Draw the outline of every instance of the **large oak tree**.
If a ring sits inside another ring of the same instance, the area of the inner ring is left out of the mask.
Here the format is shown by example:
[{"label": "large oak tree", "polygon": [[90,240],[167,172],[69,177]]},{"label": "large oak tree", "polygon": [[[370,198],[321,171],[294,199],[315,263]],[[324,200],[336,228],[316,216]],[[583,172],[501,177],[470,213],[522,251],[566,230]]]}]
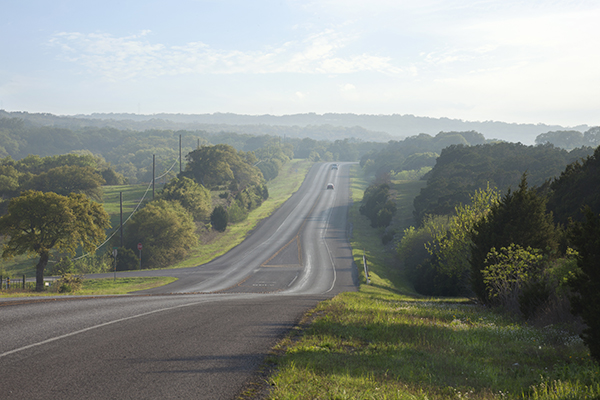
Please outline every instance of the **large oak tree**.
[{"label": "large oak tree", "polygon": [[73,193],[68,196],[63,196],[52,192],[26,191],[11,200],[8,207],[8,213],[0,218],[0,234],[7,236],[2,254],[5,258],[20,254],[35,253],[40,257],[36,267],[36,291],[43,291],[43,284],[44,270],[49,260],[51,250],[58,250],[74,255],[77,248],[81,246],[86,251],[91,252],[95,251],[97,245],[105,239],[105,231],[109,226],[109,217],[101,205],[92,201],[86,195]]}]

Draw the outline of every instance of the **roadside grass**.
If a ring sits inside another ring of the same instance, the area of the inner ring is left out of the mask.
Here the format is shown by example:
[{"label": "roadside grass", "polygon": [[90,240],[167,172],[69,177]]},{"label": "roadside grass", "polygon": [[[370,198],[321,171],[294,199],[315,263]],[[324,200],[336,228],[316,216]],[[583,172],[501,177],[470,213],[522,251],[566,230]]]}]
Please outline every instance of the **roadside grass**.
[{"label": "roadside grass", "polygon": [[[362,252],[366,251],[370,266],[372,285],[362,284],[358,292],[344,293],[322,303],[309,313],[301,325],[276,346],[272,355],[267,361],[275,372],[268,380],[270,387],[269,399],[517,399],[600,399],[600,367],[592,361],[582,341],[565,327],[551,326],[541,329],[532,327],[508,315],[470,303],[466,298],[426,298],[416,295],[400,273],[394,271],[377,233],[357,211],[366,183],[359,175],[352,183],[354,204],[349,214],[353,225],[352,246],[359,269],[362,273]],[[396,188],[407,192],[400,202],[413,201],[408,192],[419,193],[411,182],[399,183]]]},{"label": "roadside grass", "polygon": [[149,289],[169,284],[178,279],[173,277],[129,277],[123,278],[83,279],[81,290],[65,293],[59,293],[51,286],[46,290],[42,292],[36,292],[32,289],[24,289],[17,288],[0,291],[0,298],[23,297],[55,296],[72,295],[115,295],[126,294],[137,291]]},{"label": "roadside grass", "polygon": [[112,295],[125,294],[166,285],[177,280],[177,278],[171,277],[129,277],[125,278],[115,278],[91,279],[83,280],[82,290],[72,293],[78,295]]},{"label": "roadside grass", "polygon": [[256,209],[251,211],[245,220],[229,226],[225,232],[220,234],[216,234],[213,239],[206,243],[201,243],[192,251],[191,255],[184,260],[170,267],[175,268],[189,267],[203,264],[225,253],[242,242],[251,231],[256,228],[260,221],[269,216],[289,198],[294,193],[298,190],[313,163],[302,159],[295,159],[284,165],[278,176],[267,184],[269,192],[269,197],[261,206]]}]

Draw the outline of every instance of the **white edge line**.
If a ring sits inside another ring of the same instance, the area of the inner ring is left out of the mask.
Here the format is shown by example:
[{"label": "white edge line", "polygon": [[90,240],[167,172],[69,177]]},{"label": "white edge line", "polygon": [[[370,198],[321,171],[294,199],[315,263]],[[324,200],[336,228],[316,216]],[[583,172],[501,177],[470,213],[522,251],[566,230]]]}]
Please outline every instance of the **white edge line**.
[{"label": "white edge line", "polygon": [[25,350],[53,342],[62,339],[106,326],[117,323],[149,315],[160,312],[172,310],[189,306],[197,305],[203,303],[213,300],[214,299],[205,299],[205,300],[197,302],[185,304],[167,308],[159,309],[131,316],[118,319],[93,326],[45,340],[5,352],[0,354],[0,358]]}]

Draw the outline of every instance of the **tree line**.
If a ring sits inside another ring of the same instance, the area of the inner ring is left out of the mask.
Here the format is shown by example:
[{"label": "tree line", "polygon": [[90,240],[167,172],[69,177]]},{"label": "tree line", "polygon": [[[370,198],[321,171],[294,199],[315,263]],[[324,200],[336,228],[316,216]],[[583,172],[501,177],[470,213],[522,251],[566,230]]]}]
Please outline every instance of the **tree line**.
[{"label": "tree line", "polygon": [[[32,125],[19,118],[0,118],[0,158],[10,157],[16,161],[31,155],[36,155],[42,157],[68,154],[91,154],[100,159],[132,184],[151,181],[152,175],[152,159],[156,155],[156,169],[165,170],[179,157],[179,141],[181,137],[182,154],[187,154],[205,145],[227,144],[241,151],[253,151],[259,160],[264,160],[261,166],[270,178],[274,171],[266,172],[275,168],[278,155],[270,154],[267,149],[282,149],[287,158],[300,158],[318,161],[358,161],[363,154],[373,149],[380,148],[385,144],[374,142],[368,142],[358,139],[319,140],[307,138],[296,138],[263,134],[242,134],[225,131],[213,133],[200,130],[183,130],[151,129],[139,131],[106,127],[93,127],[87,126],[71,129],[63,127]],[[172,173],[169,178],[176,176]]]},{"label": "tree line", "polygon": [[[585,324],[582,337],[595,359],[600,361],[600,290],[599,238],[600,234],[600,187],[599,183],[600,149],[582,148],[569,152],[555,148],[551,145],[525,146],[517,144],[489,144],[476,146],[454,146],[444,149],[428,178],[427,186],[414,201],[419,224],[406,230],[399,241],[397,254],[405,272],[418,292],[428,295],[469,296],[484,304],[510,311],[535,324],[547,325],[555,323],[574,324],[579,316]],[[512,183],[518,173],[517,184]],[[575,158],[569,165],[563,163]]]},{"label": "tree line", "polygon": [[549,143],[555,146],[569,150],[581,147],[591,146],[592,147],[597,147],[600,143],[600,127],[593,127],[582,133],[581,131],[568,130],[551,131],[538,135],[535,140],[535,144],[544,144]]}]

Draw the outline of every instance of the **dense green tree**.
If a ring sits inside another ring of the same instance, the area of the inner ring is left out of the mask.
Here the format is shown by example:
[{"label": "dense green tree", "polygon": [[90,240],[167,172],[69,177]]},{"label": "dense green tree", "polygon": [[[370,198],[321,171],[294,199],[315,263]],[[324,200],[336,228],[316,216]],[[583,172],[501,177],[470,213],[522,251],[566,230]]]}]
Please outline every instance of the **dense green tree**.
[{"label": "dense green tree", "polygon": [[[389,141],[387,145],[382,149],[378,151],[370,151],[363,155],[360,160],[360,164],[367,172],[372,174],[385,173],[392,171],[399,172],[409,170],[419,169],[425,166],[431,166],[435,165],[435,159],[441,150],[451,145],[476,145],[485,143],[485,139],[483,135],[477,132],[471,131],[466,132],[440,132],[434,137],[424,133],[414,136],[409,137],[401,141]],[[367,168],[364,167],[368,164]]]},{"label": "dense green tree", "polygon": [[475,146],[451,146],[443,149],[433,169],[426,175],[427,185],[414,200],[415,214],[416,219],[420,224],[426,214],[446,215],[453,212],[457,204],[467,204],[471,193],[478,189],[484,189],[488,184],[504,192],[510,187],[517,187],[523,174],[527,172],[528,180],[532,185],[541,186],[548,180],[560,175],[568,164],[580,158],[585,152],[592,154],[591,148],[574,150],[570,152],[550,145],[526,146],[519,143],[495,143]]},{"label": "dense green tree", "polygon": [[269,160],[261,162],[257,165],[266,181],[269,181],[276,178],[279,173],[280,165],[276,161]]},{"label": "dense green tree", "polygon": [[70,166],[62,166],[53,168],[47,171],[34,176],[22,186],[24,190],[36,190],[44,192],[52,192],[63,195],[67,195],[70,193],[82,193],[95,200],[100,201],[102,197],[102,186],[105,182],[101,174],[90,167],[82,167],[74,165]]},{"label": "dense green tree", "polygon": [[193,180],[186,177],[172,179],[163,188],[156,198],[172,201],[178,201],[193,217],[194,221],[203,221],[208,220],[212,207],[212,203],[210,191],[198,184]]},{"label": "dense green tree", "polygon": [[224,144],[220,144],[213,146],[203,146],[199,149],[190,152],[186,157],[188,161],[185,172],[199,183],[206,187],[211,187],[225,185],[235,184],[240,190],[248,186],[259,184],[263,183],[264,179],[261,172],[254,164],[258,162],[255,156],[251,153],[238,152],[232,146]]},{"label": "dense green tree", "polygon": [[548,209],[553,212],[556,222],[566,225],[571,217],[572,218],[579,221],[583,220],[582,206],[588,205],[594,214],[600,213],[600,147],[597,147],[593,154],[582,161],[577,161],[568,165],[561,175],[550,184],[550,192],[548,202]]},{"label": "dense green tree", "polygon": [[427,251],[428,244],[434,240],[433,234],[436,232],[446,232],[450,220],[448,216],[428,216],[424,222],[423,226],[418,228],[412,227],[406,229],[398,247],[398,256],[406,273],[408,278],[418,293],[426,295],[455,296],[461,292],[460,282],[457,276],[445,272],[438,264],[438,259],[436,255]]},{"label": "dense green tree", "polygon": [[546,199],[538,195],[535,190],[528,188],[526,176],[524,174],[517,191],[509,190],[499,203],[491,207],[489,212],[473,227],[471,239],[472,241],[470,262],[471,266],[471,278],[473,291],[480,300],[487,302],[489,298],[486,290],[482,272],[487,266],[486,261],[491,248],[507,248],[511,245],[518,245],[524,248],[528,247],[541,250],[545,255],[556,256],[555,252],[558,247],[558,237],[551,214],[546,211]]},{"label": "dense green tree", "polygon": [[139,255],[133,250],[129,248],[125,247],[119,247],[117,250],[116,269],[117,271],[136,270],[140,268],[140,264]]},{"label": "dense green tree", "polygon": [[260,148],[254,151],[255,156],[260,160],[256,165],[260,170],[264,178],[268,181],[273,179],[278,176],[279,171],[284,164],[290,161],[293,156],[293,151],[291,146],[270,145],[270,146]]},{"label": "dense green tree", "polygon": [[126,183],[127,181],[122,174],[117,172],[112,168],[111,167],[107,167],[101,171],[101,175],[104,180],[106,185],[122,185]]},{"label": "dense green tree", "polygon": [[480,189],[470,196],[470,203],[457,206],[455,210],[455,215],[448,217],[448,223],[443,225],[430,223],[431,218],[423,225],[423,229],[427,230],[433,239],[425,245],[430,255],[435,259],[436,273],[445,276],[455,278],[459,285],[459,291],[465,294],[470,293],[470,258],[472,242],[470,233],[475,225],[488,213],[493,206],[497,206],[500,200],[500,194],[498,189],[488,187],[484,190]]},{"label": "dense green tree", "polygon": [[359,209],[360,213],[368,217],[371,221],[371,227],[385,227],[389,225],[396,210],[396,206],[390,197],[390,186],[386,183],[371,185],[366,189],[362,199],[362,203]]},{"label": "dense green tree", "polygon": [[144,256],[142,262],[142,268],[154,268],[165,267],[183,259],[197,242],[196,227],[191,216],[178,201],[155,200],[149,203],[136,213],[125,227],[125,247],[136,250],[138,242],[143,244]]},{"label": "dense green tree", "polygon": [[95,247],[105,238],[105,230],[109,225],[108,215],[100,204],[90,201],[85,195],[72,193],[68,196],[62,196],[51,192],[27,191],[10,201],[7,214],[0,218],[0,233],[9,237],[5,244],[3,257],[10,257],[16,255],[28,253],[35,253],[40,257],[36,269],[36,290],[42,292],[44,271],[50,257],[50,252],[54,249],[74,255],[76,250],[80,245],[86,251],[91,252],[95,251]]},{"label": "dense green tree", "polygon": [[579,147],[585,146],[584,136],[581,132],[577,131],[569,130],[571,131],[553,131],[541,134],[536,137],[535,142],[537,144],[543,144],[550,143],[557,147],[569,150]]},{"label": "dense green tree", "polygon": [[[425,167],[432,167],[435,165],[438,155],[437,153],[429,152],[425,153],[415,153],[410,155],[404,160],[400,166],[402,171],[418,170]],[[400,172],[399,170],[394,172]]]},{"label": "dense green tree", "polygon": [[268,199],[268,190],[266,185],[256,185],[254,186],[248,187],[243,190],[239,191],[235,197],[235,200],[238,204],[246,213],[260,206],[264,200]]},{"label": "dense green tree", "polygon": [[228,213],[222,205],[217,205],[214,209],[210,216],[211,222],[213,229],[223,233],[226,230],[228,223],[229,218]]},{"label": "dense green tree", "polygon": [[17,195],[20,187],[20,183],[19,181],[22,175],[13,165],[8,164],[4,165],[0,164],[0,197],[13,197]]},{"label": "dense green tree", "polygon": [[581,316],[587,326],[583,332],[582,337],[585,344],[589,347],[592,358],[600,363],[600,217],[588,207],[585,210],[585,221],[576,223],[572,229],[571,240],[579,254],[578,265],[580,271],[575,278],[571,280],[570,284],[576,295],[571,300],[574,314]]},{"label": "dense green tree", "polygon": [[596,126],[598,127],[593,127],[588,130],[589,131],[584,132],[584,146],[587,146],[596,147],[600,145],[600,126]]}]

